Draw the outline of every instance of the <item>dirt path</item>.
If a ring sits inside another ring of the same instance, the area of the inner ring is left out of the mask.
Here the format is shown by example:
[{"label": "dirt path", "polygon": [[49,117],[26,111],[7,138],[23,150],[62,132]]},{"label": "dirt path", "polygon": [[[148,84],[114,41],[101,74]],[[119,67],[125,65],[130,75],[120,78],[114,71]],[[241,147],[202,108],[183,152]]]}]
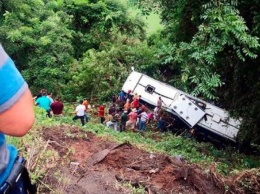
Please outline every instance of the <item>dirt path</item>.
[{"label": "dirt path", "polygon": [[223,188],[217,184],[211,174],[207,174],[201,169],[194,165],[190,165],[178,158],[174,158],[163,154],[149,153],[139,149],[127,143],[119,145],[106,139],[105,140],[90,133],[81,132],[80,128],[68,126],[62,126],[58,127],[48,128],[43,129],[43,137],[48,143],[49,148],[53,149],[59,154],[59,158],[57,164],[48,170],[48,174],[45,178],[44,182],[51,187],[44,192],[48,193],[52,190],[60,191],[60,193],[79,194],[83,193],[100,194],[105,193],[107,194],[132,193],[131,188],[125,186],[130,185],[134,188],[144,188],[146,193],[152,194],[153,193],[167,194],[174,193],[190,194],[203,193],[223,193]]}]

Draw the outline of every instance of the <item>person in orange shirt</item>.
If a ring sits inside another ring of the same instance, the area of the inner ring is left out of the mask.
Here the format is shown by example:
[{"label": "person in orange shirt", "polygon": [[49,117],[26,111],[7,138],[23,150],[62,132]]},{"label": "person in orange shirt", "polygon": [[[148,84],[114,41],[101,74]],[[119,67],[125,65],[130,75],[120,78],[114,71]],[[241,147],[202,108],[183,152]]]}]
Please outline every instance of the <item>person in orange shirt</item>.
[{"label": "person in orange shirt", "polygon": [[128,98],[124,106],[124,110],[127,110],[128,112],[129,113],[131,105],[129,101],[129,100]]},{"label": "person in orange shirt", "polygon": [[84,99],[83,104],[85,106],[86,110],[88,109],[88,105],[89,103],[87,99]]}]

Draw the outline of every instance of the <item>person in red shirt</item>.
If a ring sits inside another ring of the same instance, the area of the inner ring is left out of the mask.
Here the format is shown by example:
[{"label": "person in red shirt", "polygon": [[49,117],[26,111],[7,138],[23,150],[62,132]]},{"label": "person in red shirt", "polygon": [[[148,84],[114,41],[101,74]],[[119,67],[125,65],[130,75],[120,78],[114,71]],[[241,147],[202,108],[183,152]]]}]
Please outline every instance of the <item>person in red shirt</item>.
[{"label": "person in red shirt", "polygon": [[103,104],[99,106],[98,109],[98,116],[100,117],[100,121],[102,125],[103,124],[105,120],[105,105]]},{"label": "person in red shirt", "polygon": [[62,102],[61,102],[59,98],[56,98],[54,102],[50,105],[50,107],[55,117],[56,116],[62,116],[64,106]]},{"label": "person in red shirt", "polygon": [[146,111],[147,109],[145,105],[142,105],[141,108],[142,112]]},{"label": "person in red shirt", "polygon": [[134,99],[131,104],[131,107],[137,109],[138,109],[139,105],[139,98],[134,98]]}]

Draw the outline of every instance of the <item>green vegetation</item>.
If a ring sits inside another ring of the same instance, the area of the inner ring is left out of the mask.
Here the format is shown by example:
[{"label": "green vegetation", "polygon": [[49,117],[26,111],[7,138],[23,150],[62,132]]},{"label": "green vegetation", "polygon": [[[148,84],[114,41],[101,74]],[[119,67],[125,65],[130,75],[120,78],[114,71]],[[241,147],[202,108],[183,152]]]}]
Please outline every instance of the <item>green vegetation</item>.
[{"label": "green vegetation", "polygon": [[42,1],[22,0],[18,1],[1,1],[0,6],[0,41],[13,59],[35,95],[44,87],[55,96],[61,96],[63,101],[75,101],[78,97],[96,99],[100,102],[107,101],[110,95],[118,92],[130,71],[130,67],[134,66],[136,70],[168,83],[182,90],[206,100],[210,100],[230,111],[234,117],[243,118],[243,122],[239,133],[239,141],[242,149],[249,150],[253,147],[259,150],[260,140],[260,102],[259,57],[260,18],[258,7],[258,1],[219,0],[215,1],[171,0],[144,0],[140,1],[130,0],[56,0]]},{"label": "green vegetation", "polygon": [[156,13],[153,13],[149,14],[146,18],[146,22],[148,27],[147,31],[147,35],[150,36],[159,31],[163,29],[163,25],[162,27],[161,22],[160,15]]},{"label": "green vegetation", "polygon": [[[167,154],[171,156],[180,156],[187,160],[190,163],[197,163],[204,166],[210,166],[213,162],[217,163],[217,168],[221,173],[226,174],[252,168],[260,168],[260,158],[256,156],[241,154],[235,148],[229,147],[225,149],[216,149],[211,143],[199,143],[195,140],[191,138],[186,138],[182,136],[177,136],[169,132],[165,134],[159,132],[148,130],[143,133],[123,132],[115,132],[111,129],[109,129],[97,122],[97,118],[90,115],[91,121],[81,128],[85,131],[91,132],[97,135],[119,143],[128,142],[137,147],[152,153],[153,152],[158,152]],[[36,114],[36,122],[34,127],[24,139],[18,138],[12,138],[7,140],[10,141],[21,148],[32,147],[36,148],[43,145],[37,145],[37,143],[41,142],[41,131],[45,127],[57,126],[64,124],[75,125],[72,121],[72,115],[68,114],[61,118],[46,118],[45,112],[37,107],[35,108]],[[49,157],[55,157],[55,154],[40,151],[40,158]],[[40,178],[43,172],[36,170],[36,177]],[[26,154],[27,150],[21,149],[20,151]],[[68,137],[73,138],[70,134],[68,130]],[[67,107],[67,112],[72,109]],[[76,125],[80,126],[80,121]],[[13,140],[19,140],[18,142]]]},{"label": "green vegetation", "polygon": [[[45,111],[35,106],[36,120],[32,130],[23,138],[8,138],[8,143],[13,143],[20,148],[19,150],[21,155],[25,156],[27,160],[27,166],[30,171],[30,175],[33,182],[37,182],[39,186],[39,190],[48,188],[53,193],[64,193],[67,185],[69,177],[60,171],[55,171],[55,176],[59,184],[57,188],[51,188],[51,186],[45,184],[44,181],[50,169],[56,166],[58,162],[62,164],[71,162],[68,157],[70,153],[74,153],[75,149],[68,149],[63,157],[61,159],[59,153],[55,150],[48,146],[50,142],[43,139],[42,134],[46,128],[53,128],[61,126],[69,126],[66,136],[69,138],[76,138],[85,138],[84,133],[72,134],[69,130],[70,127],[77,126],[83,130],[80,132],[91,132],[102,138],[105,142],[107,140],[120,143],[127,142],[150,153],[164,153],[174,157],[176,156],[184,158],[190,165],[195,163],[206,170],[211,166],[215,164],[218,172],[224,175],[235,175],[246,170],[258,168],[260,167],[260,158],[256,156],[242,154],[232,147],[228,147],[225,149],[216,149],[211,143],[199,143],[192,139],[175,135],[170,133],[162,134],[153,130],[149,129],[143,133],[123,132],[115,132],[98,123],[98,118],[93,115],[90,115],[91,120],[83,127],[80,126],[80,122],[72,123],[72,113],[73,107],[66,103],[64,117],[58,118],[47,118]],[[144,188],[140,186],[139,188],[132,187],[130,183],[126,183],[122,185],[129,189],[134,193],[144,193]],[[247,187],[247,182],[240,182]]]},{"label": "green vegetation", "polygon": [[[211,143],[199,143],[192,139],[168,133],[164,135],[158,132],[150,131],[143,133],[134,133],[130,132],[120,133],[107,129],[103,125],[97,124],[95,117],[91,117],[91,121],[82,130],[91,132],[106,139],[118,142],[128,142],[149,152],[158,152],[185,158],[190,163],[195,163],[204,167],[216,164],[217,170],[224,175],[233,174],[246,170],[260,168],[259,154],[260,150],[260,69],[259,60],[260,14],[258,1],[234,0],[199,1],[189,0],[47,0],[13,0],[0,2],[0,42],[14,61],[28,83],[33,94],[36,95],[44,87],[55,96],[60,96],[65,103],[65,116],[58,119],[50,119],[45,117],[45,112],[35,107],[36,122],[29,134],[22,138],[7,137],[8,142],[17,146],[21,154],[27,158],[27,163],[33,182],[41,182],[42,187],[49,187],[42,182],[49,166],[54,166],[59,154],[54,150],[47,150],[48,142],[43,141],[42,132],[45,127],[54,127],[62,124],[75,125],[71,120],[74,106],[72,103],[83,98],[88,98],[97,103],[107,102],[111,94],[117,94],[130,71],[130,67],[134,66],[136,70],[167,83],[189,93],[214,103],[230,111],[234,117],[243,119],[238,139],[241,149],[246,152],[255,149],[254,155],[240,153],[237,148],[216,149]],[[67,177],[59,179],[60,185],[57,189],[57,193],[63,193]],[[129,183],[129,189],[134,193],[144,193],[144,188],[132,188]],[[245,187],[249,187],[246,181],[240,183]],[[55,176],[62,177],[62,172],[57,172]],[[73,139],[73,135],[68,131],[67,136]],[[72,148],[67,154],[74,152]]]}]

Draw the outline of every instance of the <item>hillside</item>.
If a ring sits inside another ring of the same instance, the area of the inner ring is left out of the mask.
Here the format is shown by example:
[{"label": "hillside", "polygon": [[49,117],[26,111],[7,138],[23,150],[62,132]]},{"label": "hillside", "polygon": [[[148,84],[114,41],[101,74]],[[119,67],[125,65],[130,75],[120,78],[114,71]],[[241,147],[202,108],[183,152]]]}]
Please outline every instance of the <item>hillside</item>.
[{"label": "hillside", "polygon": [[73,125],[69,114],[62,118],[45,118],[45,114],[36,109],[37,117],[36,123],[30,134],[22,139],[22,144],[24,148],[20,150],[21,154],[26,156],[27,160],[27,166],[30,171],[31,178],[36,182],[40,193],[66,193],[70,194],[91,193],[163,193],[223,193],[227,192],[232,193],[257,193],[259,189],[259,158],[240,154],[235,151],[222,150],[218,150],[209,144],[202,143],[198,143],[191,139],[188,139],[168,133],[164,135],[151,128],[143,133],[137,132],[133,133],[128,131],[120,133],[107,128],[103,125],[97,124],[97,117],[92,113],[91,120],[86,126],[82,127],[75,123]]}]

